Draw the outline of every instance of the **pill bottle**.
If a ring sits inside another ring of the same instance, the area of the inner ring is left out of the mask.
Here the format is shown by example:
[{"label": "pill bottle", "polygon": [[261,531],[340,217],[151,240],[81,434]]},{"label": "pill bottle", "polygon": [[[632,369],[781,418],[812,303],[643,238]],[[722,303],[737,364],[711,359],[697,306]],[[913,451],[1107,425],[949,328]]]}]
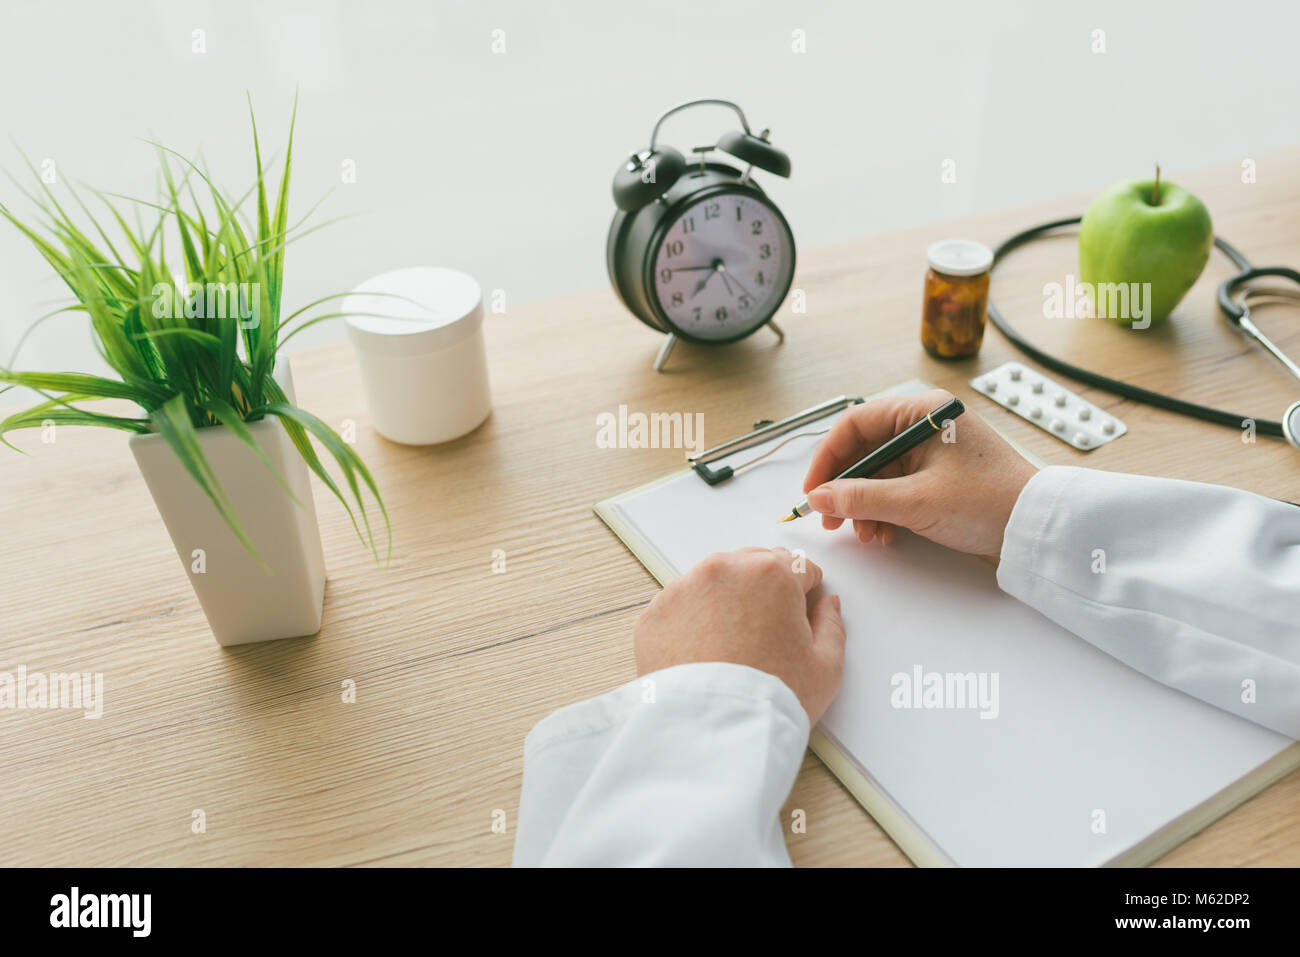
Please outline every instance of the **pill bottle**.
[{"label": "pill bottle", "polygon": [[992,253],[986,246],[974,241],[955,239],[935,243],[927,249],[928,270],[925,277],[921,340],[926,351],[935,358],[948,359],[972,356],[979,352],[986,323]]}]

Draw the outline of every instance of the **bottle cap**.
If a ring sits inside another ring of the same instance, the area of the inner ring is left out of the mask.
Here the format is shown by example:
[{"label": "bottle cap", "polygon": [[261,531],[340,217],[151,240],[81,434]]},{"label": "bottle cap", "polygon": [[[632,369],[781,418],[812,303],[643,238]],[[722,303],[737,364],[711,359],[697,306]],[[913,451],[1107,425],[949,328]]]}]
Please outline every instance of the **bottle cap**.
[{"label": "bottle cap", "polygon": [[993,253],[984,245],[975,241],[960,239],[950,239],[931,244],[927,250],[927,258],[930,268],[937,272],[953,276],[973,276],[985,273],[992,267]]}]

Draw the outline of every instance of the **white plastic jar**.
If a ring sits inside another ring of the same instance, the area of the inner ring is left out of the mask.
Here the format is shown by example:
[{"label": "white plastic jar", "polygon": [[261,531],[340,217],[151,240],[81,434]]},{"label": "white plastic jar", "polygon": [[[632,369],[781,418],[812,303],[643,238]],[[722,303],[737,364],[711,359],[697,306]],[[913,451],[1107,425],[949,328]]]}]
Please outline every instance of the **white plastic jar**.
[{"label": "white plastic jar", "polygon": [[490,415],[491,400],[483,331],[483,307],[480,287],[472,277],[451,268],[415,267],[388,272],[366,281],[345,298],[342,309],[359,365],[374,429],[387,438],[403,444],[424,445],[449,441],[472,431]]}]

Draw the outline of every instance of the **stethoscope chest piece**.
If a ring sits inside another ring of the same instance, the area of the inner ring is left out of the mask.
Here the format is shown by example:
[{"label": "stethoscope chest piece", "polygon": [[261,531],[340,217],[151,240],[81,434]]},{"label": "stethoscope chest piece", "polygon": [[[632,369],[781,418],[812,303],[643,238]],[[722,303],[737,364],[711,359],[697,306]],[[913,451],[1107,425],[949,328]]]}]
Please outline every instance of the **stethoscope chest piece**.
[{"label": "stethoscope chest piece", "polygon": [[1282,426],[1285,439],[1293,446],[1300,448],[1300,400],[1288,407],[1282,418]]}]

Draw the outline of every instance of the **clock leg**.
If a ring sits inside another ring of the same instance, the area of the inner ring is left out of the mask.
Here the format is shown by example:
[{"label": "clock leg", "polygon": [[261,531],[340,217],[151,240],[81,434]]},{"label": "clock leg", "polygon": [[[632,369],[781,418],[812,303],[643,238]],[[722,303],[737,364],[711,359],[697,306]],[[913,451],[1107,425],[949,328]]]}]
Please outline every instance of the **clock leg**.
[{"label": "clock leg", "polygon": [[769,320],[767,325],[778,338],[779,343],[784,343],[785,336],[783,332],[774,320]]},{"label": "clock leg", "polygon": [[676,336],[670,333],[661,348],[655,360],[654,365],[655,371],[662,372],[665,365],[677,342]]}]

